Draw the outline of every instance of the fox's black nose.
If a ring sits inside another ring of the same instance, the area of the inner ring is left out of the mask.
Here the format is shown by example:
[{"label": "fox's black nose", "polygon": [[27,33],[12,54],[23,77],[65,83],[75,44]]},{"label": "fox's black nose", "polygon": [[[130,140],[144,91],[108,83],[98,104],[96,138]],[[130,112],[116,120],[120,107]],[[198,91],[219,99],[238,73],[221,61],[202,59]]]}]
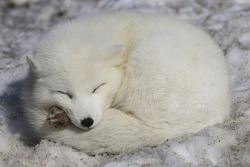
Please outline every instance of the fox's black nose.
[{"label": "fox's black nose", "polygon": [[93,119],[88,117],[88,118],[83,119],[81,122],[82,126],[87,127],[91,127],[89,126],[93,125],[93,121],[94,123]]}]

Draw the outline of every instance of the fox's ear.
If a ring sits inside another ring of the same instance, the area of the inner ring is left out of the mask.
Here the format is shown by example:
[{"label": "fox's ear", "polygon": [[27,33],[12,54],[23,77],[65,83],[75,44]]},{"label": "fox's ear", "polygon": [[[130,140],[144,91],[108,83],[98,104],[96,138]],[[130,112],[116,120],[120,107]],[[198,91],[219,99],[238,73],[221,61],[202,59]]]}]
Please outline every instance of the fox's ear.
[{"label": "fox's ear", "polygon": [[27,61],[32,69],[36,69],[37,67],[37,66],[34,59],[34,55],[31,53],[29,54],[28,54],[26,58],[27,60]]},{"label": "fox's ear", "polygon": [[112,65],[116,66],[120,66],[121,65],[125,62],[127,55],[127,50],[125,46],[121,45],[116,45],[112,47],[111,54],[112,55],[111,59]]}]

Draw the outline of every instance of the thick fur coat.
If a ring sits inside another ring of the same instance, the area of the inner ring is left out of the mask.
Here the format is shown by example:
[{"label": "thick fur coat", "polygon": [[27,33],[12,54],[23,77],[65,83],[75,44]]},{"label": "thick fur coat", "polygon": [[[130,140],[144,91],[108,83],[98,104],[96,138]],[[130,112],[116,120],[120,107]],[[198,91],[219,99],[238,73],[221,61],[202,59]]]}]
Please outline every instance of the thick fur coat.
[{"label": "thick fur coat", "polygon": [[[34,53],[27,57],[31,69],[29,74],[24,93],[26,116],[34,130],[42,137],[61,142],[90,154],[94,154],[106,152],[115,153],[137,150],[147,146],[156,146],[162,144],[166,139],[173,138],[186,133],[194,133],[207,126],[222,122],[230,116],[230,99],[229,80],[226,62],[222,52],[214,41],[205,33],[189,24],[164,15],[145,15],[126,12],[117,13],[101,14],[82,18],[57,25],[44,37],[34,50]],[[57,128],[48,121],[51,106],[59,106],[69,117],[71,124],[63,128]],[[87,118],[92,120],[84,123]]]}]

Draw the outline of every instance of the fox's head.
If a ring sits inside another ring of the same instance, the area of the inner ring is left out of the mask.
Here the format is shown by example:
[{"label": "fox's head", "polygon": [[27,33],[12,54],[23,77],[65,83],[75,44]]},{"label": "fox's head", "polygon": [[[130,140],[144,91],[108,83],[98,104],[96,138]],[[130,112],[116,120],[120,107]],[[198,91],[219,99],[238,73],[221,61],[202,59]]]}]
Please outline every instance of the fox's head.
[{"label": "fox's head", "polygon": [[37,108],[48,111],[50,107],[57,106],[63,109],[74,125],[82,129],[89,129],[95,127],[101,120],[103,111],[104,111],[111,106],[115,96],[121,85],[124,75],[124,63],[127,53],[126,48],[122,45],[117,45],[117,43],[107,41],[102,38],[94,39],[96,36],[89,37],[89,35],[79,36],[75,36],[67,34],[68,38],[59,36],[64,34],[54,35],[52,32],[52,37],[46,37],[36,48],[33,54],[26,57],[30,65],[32,82],[30,88],[32,93],[32,97],[30,103]]}]

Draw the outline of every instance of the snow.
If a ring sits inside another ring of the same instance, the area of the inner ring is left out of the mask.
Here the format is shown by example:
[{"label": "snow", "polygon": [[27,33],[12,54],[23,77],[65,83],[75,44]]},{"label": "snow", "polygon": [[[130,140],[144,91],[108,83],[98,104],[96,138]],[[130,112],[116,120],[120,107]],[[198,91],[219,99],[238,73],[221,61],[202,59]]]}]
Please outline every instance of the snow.
[{"label": "snow", "polygon": [[[147,167],[156,166],[173,166],[177,167],[186,166],[250,166],[250,69],[250,0],[176,0],[99,0],[22,0],[2,0],[0,3],[0,45],[0,166],[79,166],[132,167],[143,166]],[[110,10],[130,9],[145,13],[155,13],[159,12],[177,16],[198,26],[211,35],[223,50],[227,59],[232,90],[232,115],[230,119],[224,123],[202,129],[201,131],[195,134],[188,134],[166,141],[163,145],[152,148],[145,148],[141,151],[115,155],[107,154],[91,156],[61,144],[38,139],[28,126],[23,115],[21,94],[22,90],[22,82],[27,74],[28,68],[25,57],[32,49],[43,33],[45,33],[51,26],[63,21],[82,15],[94,13],[105,9]]]}]

